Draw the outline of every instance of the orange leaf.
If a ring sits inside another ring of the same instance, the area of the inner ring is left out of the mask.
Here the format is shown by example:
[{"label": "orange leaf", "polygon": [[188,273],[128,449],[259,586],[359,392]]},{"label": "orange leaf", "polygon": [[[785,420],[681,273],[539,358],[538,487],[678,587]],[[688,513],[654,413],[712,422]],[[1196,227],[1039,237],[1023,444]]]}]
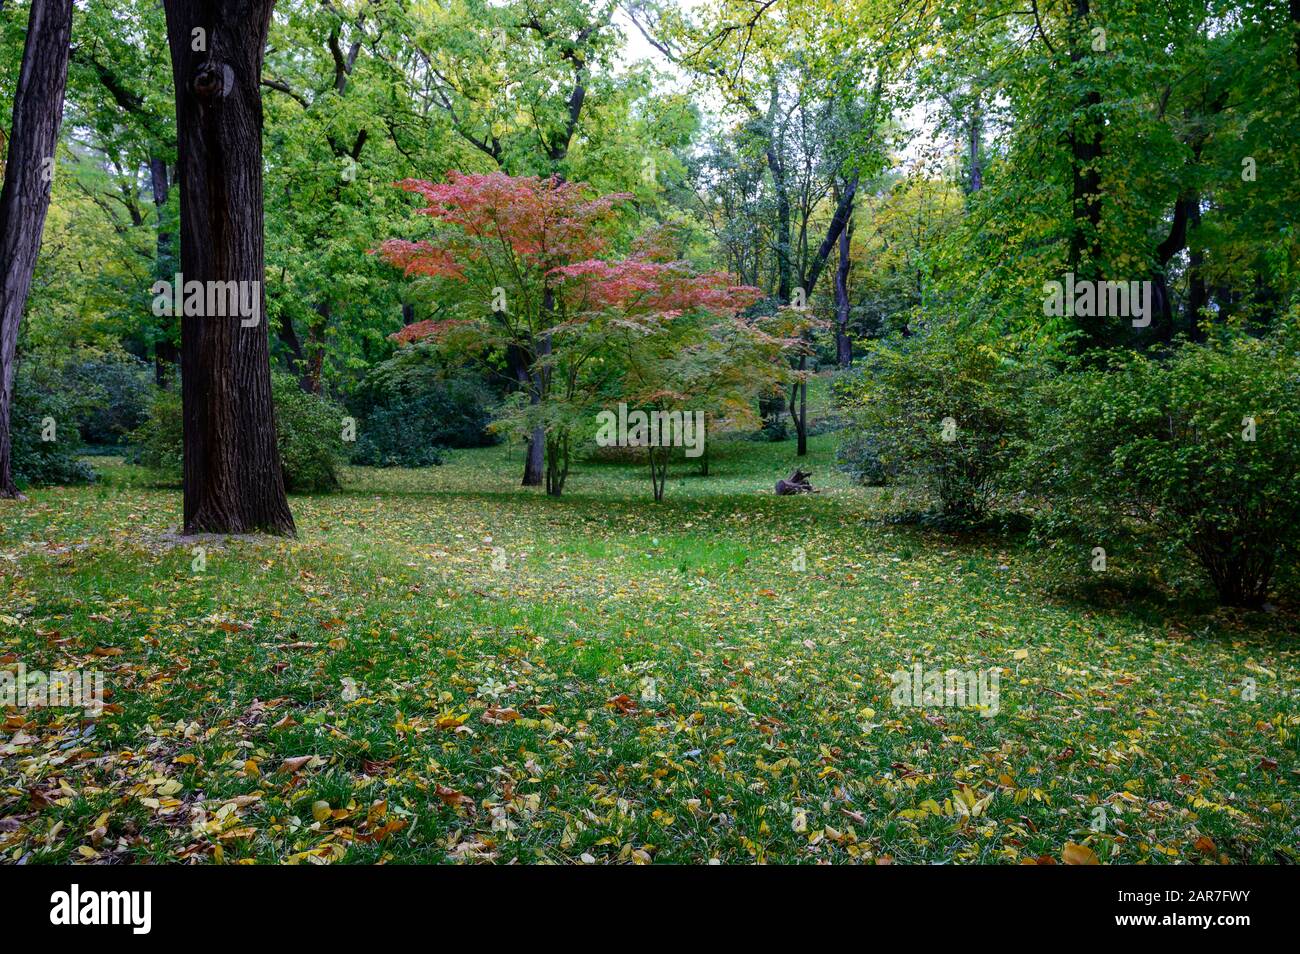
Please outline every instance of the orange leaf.
[{"label": "orange leaf", "polygon": [[1095,853],[1088,847],[1067,841],[1062,853],[1062,859],[1066,865],[1099,865],[1100,861]]}]

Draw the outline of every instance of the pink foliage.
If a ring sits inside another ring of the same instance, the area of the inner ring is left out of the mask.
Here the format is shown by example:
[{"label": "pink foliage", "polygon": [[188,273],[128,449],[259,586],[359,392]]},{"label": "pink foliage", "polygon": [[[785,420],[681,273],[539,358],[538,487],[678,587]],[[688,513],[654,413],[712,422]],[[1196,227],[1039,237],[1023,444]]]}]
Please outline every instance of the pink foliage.
[{"label": "pink foliage", "polygon": [[[558,178],[512,177],[504,173],[468,174],[452,171],[444,184],[411,179],[398,183],[399,187],[424,197],[428,205],[418,211],[456,228],[461,232],[423,243],[384,243],[380,250],[389,261],[417,274],[447,274],[444,254],[453,261],[458,255],[474,257],[476,252],[495,245],[506,245],[514,255],[544,266],[599,255],[607,245],[600,226],[611,220],[616,204],[633,197],[628,193],[616,193],[589,200],[585,184],[568,182]],[[421,254],[432,260],[427,270],[416,262]]]},{"label": "pink foliage", "polygon": [[449,331],[457,327],[472,324],[472,322],[456,319],[439,320],[426,320],[413,323],[388,337],[392,340],[403,345],[430,338],[440,338]]},{"label": "pink foliage", "polygon": [[697,273],[685,262],[661,262],[632,259],[613,262],[592,259],[553,269],[552,273],[562,279],[566,298],[575,311],[618,311],[630,316],[671,318],[687,312],[700,311],[730,317],[762,298],[760,290],[749,286],[736,285],[730,275],[716,271]]},{"label": "pink foliage", "polygon": [[[622,192],[589,199],[587,186],[556,178],[512,177],[503,173],[465,174],[452,171],[444,184],[408,179],[397,186],[422,196],[427,204],[418,212],[432,217],[445,226],[424,242],[393,239],[383,242],[376,252],[406,274],[471,281],[486,263],[494,274],[514,275],[519,281],[556,290],[572,320],[581,322],[613,311],[615,320],[645,327],[694,310],[732,317],[762,297],[758,289],[738,285],[724,272],[697,273],[687,263],[675,260],[678,237],[671,225],[654,228],[636,241],[630,259],[608,262],[606,231],[615,218],[617,205],[633,197]],[[391,337],[404,343],[445,334],[453,322],[417,322]]]}]

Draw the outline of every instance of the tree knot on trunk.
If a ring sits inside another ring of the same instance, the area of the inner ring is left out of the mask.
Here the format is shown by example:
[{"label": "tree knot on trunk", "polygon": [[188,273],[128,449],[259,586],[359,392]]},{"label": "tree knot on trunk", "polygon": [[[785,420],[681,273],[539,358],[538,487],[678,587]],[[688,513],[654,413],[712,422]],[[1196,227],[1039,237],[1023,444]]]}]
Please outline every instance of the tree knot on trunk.
[{"label": "tree knot on trunk", "polygon": [[234,88],[234,71],[228,64],[212,61],[207,61],[197,70],[193,83],[194,92],[202,99],[209,100],[226,97]]}]

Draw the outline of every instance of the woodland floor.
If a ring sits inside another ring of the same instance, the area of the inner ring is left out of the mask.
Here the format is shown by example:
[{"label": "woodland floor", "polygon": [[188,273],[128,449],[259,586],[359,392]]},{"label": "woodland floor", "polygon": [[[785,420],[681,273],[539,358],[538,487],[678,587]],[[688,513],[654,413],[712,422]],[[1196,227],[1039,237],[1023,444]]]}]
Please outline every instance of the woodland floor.
[{"label": "woodland floor", "polygon": [[[826,493],[778,499],[771,486],[794,466],[793,444],[727,443],[706,480],[675,463],[664,504],[652,503],[647,472],[627,465],[579,463],[562,500],[518,488],[518,450],[455,451],[445,466],[419,471],[348,470],[344,493],[292,499],[300,538],[207,541],[206,569],[194,572],[194,542],[176,537],[180,493],[115,460],[96,460],[105,478],[97,487],[32,491],[28,502],[0,502],[0,666],[104,671],[112,705],[95,721],[72,709],[7,709],[0,731],[0,862],[406,862],[477,861],[630,862],[1006,862],[1062,860],[1067,842],[1084,846],[1104,862],[1300,862],[1300,706],[1295,613],[1245,614],[1105,591],[1067,597],[1033,551],[1014,538],[956,539],[880,519],[897,501],[833,475],[833,435],[812,440],[811,467]],[[916,662],[933,669],[1003,667],[999,712],[893,707],[889,674]],[[806,551],[806,572],[792,570],[796,547]]]}]

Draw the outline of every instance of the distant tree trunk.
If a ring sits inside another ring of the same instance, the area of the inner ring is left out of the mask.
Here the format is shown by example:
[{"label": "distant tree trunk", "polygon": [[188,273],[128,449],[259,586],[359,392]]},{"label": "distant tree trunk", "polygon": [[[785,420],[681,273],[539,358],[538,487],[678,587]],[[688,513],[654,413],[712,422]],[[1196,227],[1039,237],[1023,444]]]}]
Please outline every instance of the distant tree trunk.
[{"label": "distant tree trunk", "polygon": [[[524,474],[522,482],[522,486],[542,486],[545,482],[546,460],[546,430],[540,425],[534,428],[528,440]],[[546,390],[544,377],[549,372],[537,366],[544,357],[550,355],[551,347],[549,336],[544,336],[538,343],[535,350],[534,366],[528,369],[526,375],[530,389],[530,402],[534,407],[541,404]]]},{"label": "distant tree trunk", "polygon": [[[301,376],[306,361],[304,350],[291,318],[287,310],[282,310],[279,315],[279,319],[276,326],[276,335],[289,352],[289,356],[285,362],[289,370],[296,375]],[[303,388],[307,390],[304,383]]]},{"label": "distant tree trunk", "polygon": [[62,118],[71,33],[73,0],[32,0],[15,99],[3,187],[0,191],[0,497],[18,497],[12,471],[11,409],[19,326],[27,301],[49,204],[54,159]]},{"label": "distant tree trunk", "polygon": [[319,320],[311,323],[308,328],[306,348],[306,362],[300,383],[302,388],[306,393],[319,395],[322,390],[323,368],[326,345],[326,332],[331,316],[331,307],[328,303],[322,302],[315,305],[314,310]]},{"label": "distant tree trunk", "polygon": [[259,531],[292,535],[295,530],[286,495],[276,437],[265,313],[264,239],[260,79],[273,0],[164,0],[173,68],[176,102],[182,272],[186,282],[257,282],[257,325],[243,326],[251,317],[182,316],[182,392],[184,427],[184,525],[186,533],[231,533]]},{"label": "distant tree trunk", "polygon": [[977,94],[972,105],[969,126],[969,139],[968,143],[970,172],[969,177],[969,191],[972,195],[982,189],[982,175],[981,158],[982,120],[980,104],[980,98]]},{"label": "distant tree trunk", "polygon": [[1151,304],[1152,320],[1156,326],[1154,330],[1159,340],[1168,342],[1174,338],[1173,304],[1167,278],[1170,261],[1187,245],[1187,229],[1192,210],[1199,200],[1195,192],[1180,195],[1176,200],[1170,232],[1157,248],[1155,265],[1151,275],[1153,299]]},{"label": "distant tree trunk", "polygon": [[777,203],[777,298],[782,303],[790,303],[793,280],[793,272],[791,258],[791,207],[786,184],[783,165],[774,148],[770,147],[767,151],[769,167],[773,177]]},{"label": "distant tree trunk", "polygon": [[653,498],[657,503],[663,500],[666,481],[668,463],[671,451],[666,447],[657,447],[651,446],[646,449],[652,480],[652,488]]},{"label": "distant tree trunk", "polygon": [[[545,433],[541,427],[534,429],[526,442],[526,447],[522,486],[542,486],[545,467]],[[510,344],[507,349],[506,360],[511,374],[520,388],[529,394],[530,405],[540,404],[540,395],[536,389],[530,369],[533,360],[523,348],[515,344]]]},{"label": "distant tree trunk", "polygon": [[553,434],[546,444],[546,491],[548,495],[558,497],[562,495],[563,488],[568,475],[570,464],[569,438],[567,433]]},{"label": "distant tree trunk", "polygon": [[[1194,341],[1203,341],[1206,337],[1201,328],[1201,313],[1208,305],[1208,291],[1204,273],[1205,256],[1203,247],[1198,240],[1191,248],[1189,256],[1188,279],[1189,283],[1186,320],[1188,337]],[[1193,232],[1200,229],[1201,217],[1198,197],[1191,207],[1190,225]]]},{"label": "distant tree trunk", "polygon": [[[797,441],[797,456],[805,456],[807,452],[807,382],[802,373],[807,369],[807,353],[799,355],[798,369],[801,373],[800,379],[792,386],[789,404],[789,410],[793,421],[796,427]],[[796,397],[799,401],[796,408]]]},{"label": "distant tree trunk", "polygon": [[[172,281],[174,277],[173,235],[166,227],[164,218],[170,192],[167,162],[156,154],[149,158],[150,181],[158,229],[156,240],[155,263],[154,273],[156,279]],[[156,384],[160,387],[167,387],[170,378],[169,369],[174,369],[179,357],[179,351],[171,340],[160,338],[154,343],[155,375]]]},{"label": "distant tree trunk", "polygon": [[841,368],[849,368],[852,361],[852,343],[848,335],[848,327],[851,311],[847,282],[851,263],[850,254],[852,227],[851,216],[838,237],[839,257],[835,280],[836,323],[835,327],[837,360]]}]

